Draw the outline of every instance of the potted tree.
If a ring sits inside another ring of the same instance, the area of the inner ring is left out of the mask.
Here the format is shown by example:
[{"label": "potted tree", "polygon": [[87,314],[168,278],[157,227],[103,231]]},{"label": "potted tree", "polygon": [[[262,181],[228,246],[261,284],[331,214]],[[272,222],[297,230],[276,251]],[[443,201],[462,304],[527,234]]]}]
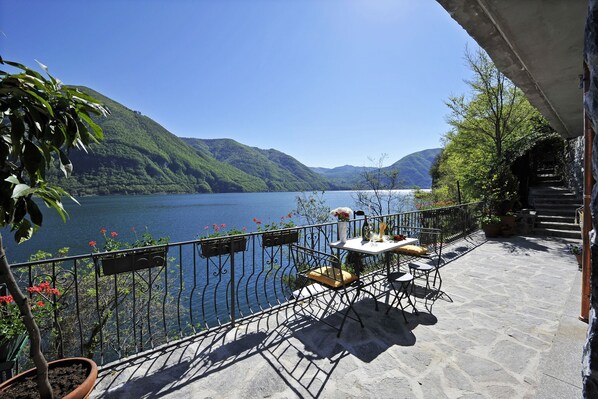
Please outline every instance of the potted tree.
[{"label": "potted tree", "polygon": [[486,237],[489,238],[498,237],[501,232],[501,217],[494,215],[488,214],[483,216],[479,219]]},{"label": "potted tree", "polygon": [[[66,151],[72,147],[85,150],[88,144],[103,138],[103,130],[91,119],[91,115],[102,116],[108,115],[109,111],[91,97],[74,88],[66,86],[46,72],[47,68],[40,64],[47,74],[47,78],[39,73],[20,64],[0,59],[0,64],[12,68],[15,72],[11,73],[0,70],[0,211],[0,226],[11,227],[16,241],[20,243],[28,239],[42,226],[43,218],[41,210],[33,199],[37,197],[49,207],[54,208],[65,222],[67,215],[62,203],[62,197],[74,199],[60,187],[47,181],[46,174],[51,164],[55,162],[66,177],[74,170]],[[18,308],[30,341],[30,355],[36,368],[28,373],[35,374],[39,396],[44,399],[55,396],[48,378],[48,364],[42,353],[40,331],[32,312],[31,301],[21,290],[9,266],[0,235],[0,283],[5,284]],[[94,361],[80,359],[85,375],[86,384],[92,387],[97,371]],[[25,377],[19,375],[1,385],[0,391],[4,391]]]},{"label": "potted tree", "polygon": [[488,210],[488,215],[497,215],[500,219],[500,233],[505,236],[510,236],[516,233],[516,219],[513,212],[518,202],[518,184],[517,179],[511,171],[509,165],[505,162],[497,161],[497,165],[490,173],[487,183],[483,186],[485,194],[483,199]]}]

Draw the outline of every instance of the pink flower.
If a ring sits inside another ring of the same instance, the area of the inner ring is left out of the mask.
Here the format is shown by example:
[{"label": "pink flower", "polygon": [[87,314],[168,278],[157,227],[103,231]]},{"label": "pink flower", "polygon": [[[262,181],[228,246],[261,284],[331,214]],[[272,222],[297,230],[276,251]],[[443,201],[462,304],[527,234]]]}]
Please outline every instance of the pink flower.
[{"label": "pink flower", "polygon": [[226,224],[221,224],[220,227],[222,228],[226,228]]},{"label": "pink flower", "polygon": [[89,243],[89,246],[93,248],[95,248],[97,244],[97,242],[93,240],[92,239]]},{"label": "pink flower", "polygon": [[100,231],[101,234],[105,234],[107,230],[105,228],[101,228]]},{"label": "pink flower", "polygon": [[111,231],[111,237],[115,237],[118,236],[118,233],[113,231],[112,233]]}]

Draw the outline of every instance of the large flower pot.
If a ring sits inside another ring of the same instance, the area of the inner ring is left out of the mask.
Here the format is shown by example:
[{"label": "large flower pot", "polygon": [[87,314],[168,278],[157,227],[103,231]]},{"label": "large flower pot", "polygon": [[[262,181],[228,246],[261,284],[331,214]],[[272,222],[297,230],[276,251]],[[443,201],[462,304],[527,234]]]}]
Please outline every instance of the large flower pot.
[{"label": "large flower pot", "polygon": [[513,215],[503,215],[505,216],[500,216],[501,220],[501,231],[502,235],[507,237],[516,234],[517,230],[516,217]]},{"label": "large flower pot", "polygon": [[[54,398],[73,399],[81,399],[88,398],[94,386],[98,372],[97,365],[93,360],[85,358],[66,358],[47,363],[49,364],[50,384],[54,391]],[[23,389],[25,394],[31,393],[31,398],[39,398],[36,380],[36,369],[32,368],[8,380],[0,385],[0,393],[7,394],[11,397],[28,398],[20,393],[13,393],[15,389]],[[69,388],[66,388],[66,392],[55,392],[59,385],[54,378],[61,378],[60,375],[67,378],[79,377],[83,382],[77,383],[71,383]],[[79,375],[69,369],[76,366],[83,366],[77,371],[84,374]],[[57,377],[54,375],[61,374]]]},{"label": "large flower pot", "polygon": [[500,235],[501,231],[501,224],[499,223],[492,223],[490,224],[486,224],[482,226],[482,228],[487,238],[492,238],[497,237]]}]

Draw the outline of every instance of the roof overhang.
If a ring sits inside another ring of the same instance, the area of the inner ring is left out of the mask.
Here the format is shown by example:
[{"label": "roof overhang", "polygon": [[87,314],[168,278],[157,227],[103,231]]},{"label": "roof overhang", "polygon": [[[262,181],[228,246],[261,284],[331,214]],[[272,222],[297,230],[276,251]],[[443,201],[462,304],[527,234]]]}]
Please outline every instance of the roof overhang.
[{"label": "roof overhang", "polygon": [[565,138],[577,137],[583,134],[583,114],[582,91],[580,87],[580,76],[583,72],[583,52],[584,30],[588,4],[586,0],[503,0],[499,1],[483,0],[437,0],[447,11],[491,57],[497,67],[523,91],[529,100],[544,116],[555,130]]}]

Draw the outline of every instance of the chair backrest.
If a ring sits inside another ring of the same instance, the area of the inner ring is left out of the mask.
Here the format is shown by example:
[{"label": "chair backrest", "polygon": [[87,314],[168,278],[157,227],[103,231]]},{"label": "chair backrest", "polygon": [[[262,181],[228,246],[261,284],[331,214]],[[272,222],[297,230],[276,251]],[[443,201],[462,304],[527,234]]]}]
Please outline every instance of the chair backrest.
[{"label": "chair backrest", "polygon": [[356,280],[357,276],[347,271],[342,270],[341,263],[337,256],[309,248],[293,244],[290,248],[293,260],[298,274],[308,279],[332,288],[340,288]]},{"label": "chair backrest", "polygon": [[443,237],[442,231],[440,229],[408,226],[397,226],[394,231],[395,235],[401,234],[407,237],[416,238],[419,246],[427,248],[429,256],[438,257],[439,262],[442,255]]}]

